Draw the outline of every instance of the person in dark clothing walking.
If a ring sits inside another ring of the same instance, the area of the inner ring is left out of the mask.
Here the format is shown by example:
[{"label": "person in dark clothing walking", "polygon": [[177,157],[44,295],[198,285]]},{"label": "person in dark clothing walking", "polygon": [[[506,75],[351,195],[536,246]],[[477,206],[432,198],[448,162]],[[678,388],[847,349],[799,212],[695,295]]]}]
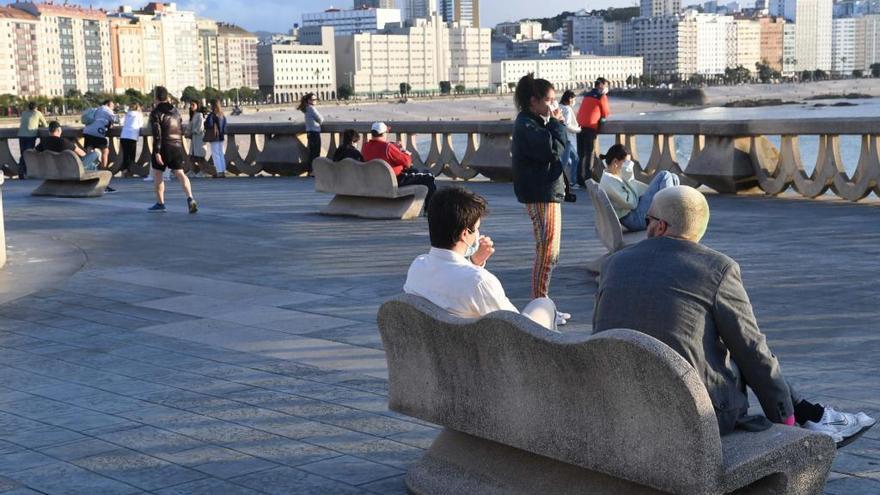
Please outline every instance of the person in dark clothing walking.
[{"label": "person in dark clothing walking", "polygon": [[152,168],[157,202],[148,210],[156,212],[165,212],[163,172],[166,168],[170,169],[180,183],[187,198],[188,209],[191,214],[198,212],[198,206],[193,197],[190,182],[183,170],[186,159],[186,154],[183,144],[183,126],[181,117],[176,107],[170,103],[167,89],[159,85],[155,90],[156,105],[150,114],[149,119],[153,140]]},{"label": "person in dark clothing walking", "polygon": [[360,139],[360,135],[355,129],[346,129],[342,135],[342,141],[340,145],[336,150],[333,157],[333,161],[340,161],[346,158],[350,158],[359,161],[364,161],[361,153],[357,148],[357,144]]},{"label": "person in dark clothing walking", "polygon": [[581,131],[578,135],[577,145],[579,161],[578,171],[576,179],[578,185],[585,187],[586,179],[591,177],[598,182],[601,177],[600,172],[592,170],[592,160],[595,142],[600,126],[610,114],[607,94],[609,90],[609,82],[603,78],[599,78],[595,81],[593,90],[584,95],[577,116],[577,123],[581,127]]}]

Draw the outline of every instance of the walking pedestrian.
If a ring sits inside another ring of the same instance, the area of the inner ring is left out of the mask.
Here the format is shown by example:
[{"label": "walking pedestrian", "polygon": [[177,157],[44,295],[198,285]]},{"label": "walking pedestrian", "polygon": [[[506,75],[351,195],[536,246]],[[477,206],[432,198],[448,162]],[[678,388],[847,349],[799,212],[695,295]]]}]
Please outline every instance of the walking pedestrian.
[{"label": "walking pedestrian", "polygon": [[312,161],[320,155],[321,147],[321,125],[324,119],[315,107],[316,101],[316,97],[314,93],[308,93],[303,96],[297,109],[304,113],[304,117],[307,134],[307,141],[309,154],[307,160],[307,173],[312,177]]},{"label": "walking pedestrian", "polygon": [[126,171],[130,174],[136,161],[136,155],[137,143],[140,137],[140,133],[144,123],[143,115],[140,103],[136,102],[132,102],[129,106],[124,118],[120,138],[123,162],[122,167],[122,171]]},{"label": "walking pedestrian", "polygon": [[190,138],[190,159],[196,172],[205,171],[206,153],[204,138],[205,132],[203,109],[196,100],[189,103],[189,119],[188,134]]},{"label": "walking pedestrian", "polygon": [[532,299],[548,297],[551,274],[558,261],[562,229],[561,203],[565,200],[565,179],[561,160],[567,141],[561,111],[556,105],[556,90],[549,81],[536,78],[530,73],[520,79],[515,90],[515,102],[519,112],[515,122],[512,144],[513,183],[517,200],[524,204],[532,222],[536,244],[536,253],[532,274],[531,295]]},{"label": "walking pedestrian", "polygon": [[210,107],[210,111],[204,121],[204,141],[209,142],[211,149],[211,154],[214,164],[215,169],[214,178],[225,178],[226,165],[224,151],[224,146],[225,130],[227,121],[221,106],[218,100],[214,99],[209,102]]},{"label": "walking pedestrian", "polygon": [[148,211],[161,212],[166,211],[164,199],[164,189],[163,172],[167,169],[172,170],[175,176],[180,183],[186,196],[189,213],[194,214],[199,210],[193,196],[190,182],[183,170],[186,156],[183,144],[183,129],[182,120],[176,107],[170,103],[167,88],[158,85],[155,89],[156,104],[150,115],[149,120],[154,146],[151,165],[157,202]]},{"label": "walking pedestrian", "polygon": [[585,94],[577,115],[577,121],[582,130],[578,135],[578,146],[579,164],[577,178],[577,184],[586,188],[586,179],[591,176],[597,183],[601,176],[598,170],[592,170],[592,160],[595,142],[600,126],[610,114],[610,109],[607,96],[609,89],[609,82],[605,79],[600,77],[595,81],[593,90]]},{"label": "walking pedestrian", "polygon": [[19,179],[27,179],[27,172],[24,151],[35,148],[39,132],[39,128],[48,126],[46,119],[38,107],[36,102],[32,101],[28,103],[28,109],[21,113],[20,122],[20,126],[18,132],[19,147],[21,155],[18,175]]}]

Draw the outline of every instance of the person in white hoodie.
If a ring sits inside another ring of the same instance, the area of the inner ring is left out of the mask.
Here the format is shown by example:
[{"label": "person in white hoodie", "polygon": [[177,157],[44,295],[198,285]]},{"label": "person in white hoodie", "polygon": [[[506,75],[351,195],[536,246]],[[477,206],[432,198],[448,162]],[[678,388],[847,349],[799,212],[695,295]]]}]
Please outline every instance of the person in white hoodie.
[{"label": "person in white hoodie", "polygon": [[568,90],[563,93],[561,100],[560,108],[566,130],[567,141],[564,152],[561,158],[563,170],[567,175],[569,184],[575,185],[577,180],[577,169],[579,162],[577,150],[577,137],[581,130],[576,118],[576,113],[573,107],[575,96],[575,92]]}]

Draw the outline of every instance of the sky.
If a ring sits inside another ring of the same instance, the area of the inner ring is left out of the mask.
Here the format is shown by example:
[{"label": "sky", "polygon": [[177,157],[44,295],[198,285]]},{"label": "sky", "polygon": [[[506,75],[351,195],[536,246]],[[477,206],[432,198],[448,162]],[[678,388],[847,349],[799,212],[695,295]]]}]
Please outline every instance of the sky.
[{"label": "sky", "polygon": [[[350,8],[353,0],[247,0],[246,2],[227,0],[177,0],[178,8],[195,11],[201,16],[221,21],[233,23],[251,31],[261,30],[286,33],[294,23],[301,23],[301,13],[318,12],[332,7]],[[562,0],[543,0],[539,3],[532,0],[480,0],[481,24],[489,28],[502,21],[531,17],[551,17],[565,10],[574,11],[583,8],[588,10],[612,7],[623,7],[636,5],[635,0],[601,0],[597,2]],[[90,1],[68,1],[74,3],[113,10],[124,0],[92,0]],[[139,3],[128,0],[133,7],[139,8],[146,4],[148,0],[143,0]]]}]

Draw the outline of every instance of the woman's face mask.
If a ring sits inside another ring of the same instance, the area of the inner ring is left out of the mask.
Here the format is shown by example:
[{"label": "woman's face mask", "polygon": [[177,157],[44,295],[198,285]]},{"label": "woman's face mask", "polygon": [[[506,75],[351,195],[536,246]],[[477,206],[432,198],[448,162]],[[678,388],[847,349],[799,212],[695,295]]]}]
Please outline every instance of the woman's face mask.
[{"label": "woman's face mask", "polygon": [[623,163],[621,167],[621,177],[627,180],[632,179],[634,175],[634,162],[628,158]]}]

